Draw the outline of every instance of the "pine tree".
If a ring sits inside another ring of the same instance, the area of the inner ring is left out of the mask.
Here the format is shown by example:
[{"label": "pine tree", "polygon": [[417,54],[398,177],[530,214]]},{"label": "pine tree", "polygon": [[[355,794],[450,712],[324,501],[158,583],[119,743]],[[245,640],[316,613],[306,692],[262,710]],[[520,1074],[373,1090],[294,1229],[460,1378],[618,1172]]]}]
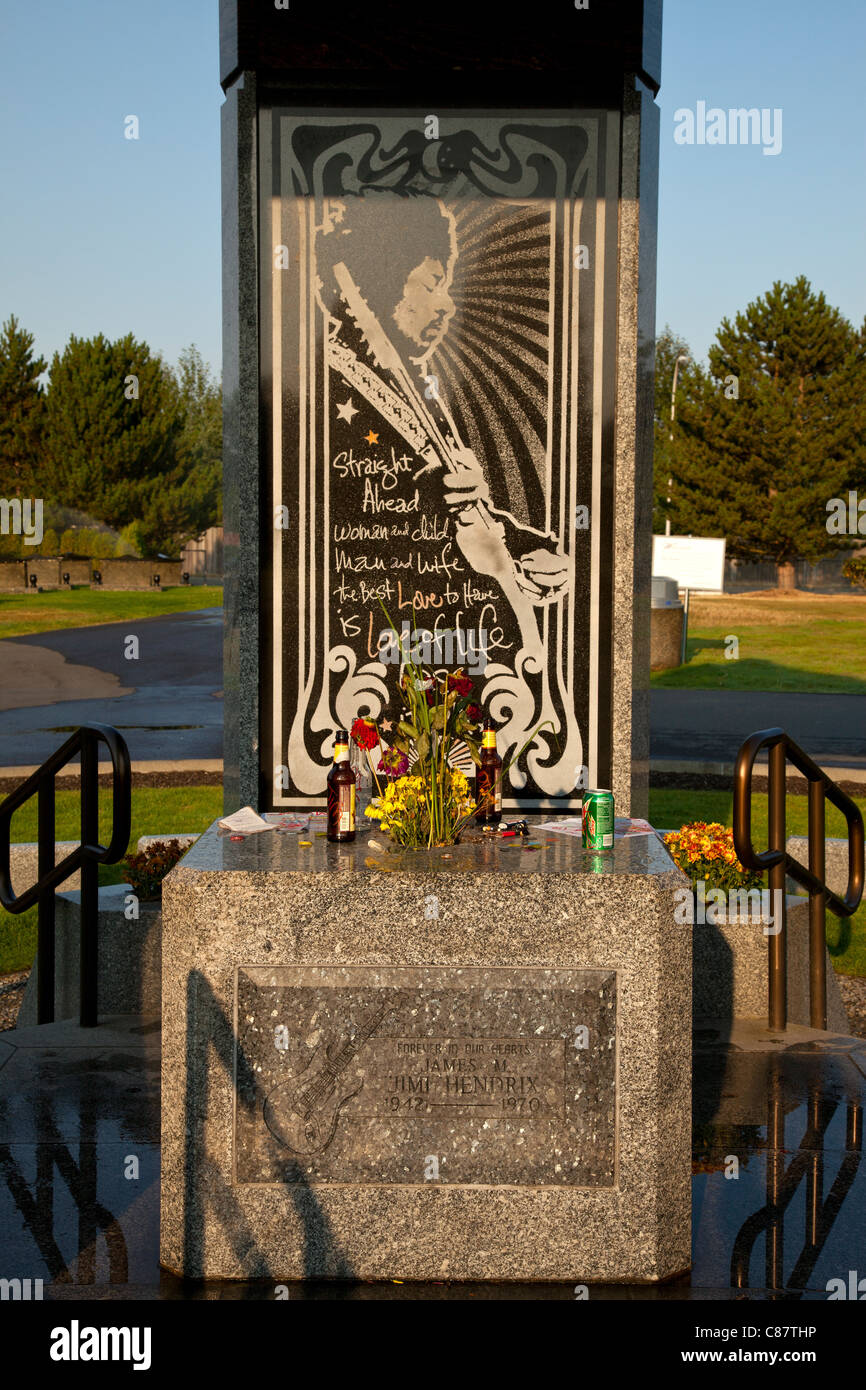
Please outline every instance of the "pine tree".
[{"label": "pine tree", "polygon": [[673,513],[666,500],[671,491],[672,468],[676,422],[670,419],[675,370],[677,378],[676,404],[675,417],[683,401],[693,388],[693,384],[700,369],[692,360],[689,345],[666,325],[656,339],[655,369],[653,531],[657,534],[664,532],[666,518]]},{"label": "pine tree", "polygon": [[221,517],[222,437],[222,387],[212,379],[209,367],[204,362],[196,345],[192,344],[181,352],[175,372],[184,419],[181,441],[181,449],[198,469],[211,476],[216,492],[218,512],[210,524],[217,524]]},{"label": "pine tree", "polygon": [[672,507],[673,530],[727,537],[729,554],[777,562],[780,586],[792,587],[796,557],[814,562],[840,546],[850,546],[850,538],[831,535],[827,528],[827,502],[866,479],[866,332],[858,332],[801,276],[792,284],[777,283],[731,322],[724,318],[709,354],[709,373],[696,374],[678,412],[672,462],[675,483]]},{"label": "pine tree", "polygon": [[54,503],[80,510],[118,531],[133,524],[142,555],[177,552],[186,540],[201,533],[215,518],[218,506],[218,476],[184,440],[186,414],[176,376],[158,355],[129,335],[112,343],[100,335],[89,341],[72,336],[63,353],[53,356],[46,405],[46,457],[43,477],[46,494]]},{"label": "pine tree", "polygon": [[40,454],[44,398],[38,379],[47,366],[44,358],[33,358],[34,336],[20,327],[15,316],[11,315],[0,330],[0,495],[7,497],[33,495]]}]

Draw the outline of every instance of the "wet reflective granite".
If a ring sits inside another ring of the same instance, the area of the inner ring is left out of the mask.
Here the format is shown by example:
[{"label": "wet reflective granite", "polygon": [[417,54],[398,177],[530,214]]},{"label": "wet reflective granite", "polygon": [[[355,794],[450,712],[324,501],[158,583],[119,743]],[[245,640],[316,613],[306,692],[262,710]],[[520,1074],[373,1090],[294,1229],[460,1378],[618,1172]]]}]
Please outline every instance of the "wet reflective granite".
[{"label": "wet reflective granite", "polygon": [[[159,1099],[158,1021],[126,1018],[104,1022],[96,1034],[66,1023],[3,1034],[0,1045],[0,1278],[43,1279],[45,1299],[317,1300],[574,1300],[573,1285],[550,1283],[462,1283],[288,1282],[277,1289],[274,1281],[183,1281],[158,1268],[158,1146],[154,1141]],[[866,1083],[866,1042],[799,1029],[772,1035],[757,1021],[704,1025],[695,1034],[693,1161],[693,1267],[690,1274],[662,1285],[591,1285],[589,1299],[669,1300],[778,1299],[786,1302],[824,1300],[862,1266],[866,1234],[866,1170],[862,1162],[862,1122]],[[138,1157],[138,1177],[128,1177],[130,1156]],[[739,1176],[726,1176],[735,1157]]]},{"label": "wet reflective granite", "polygon": [[15,1030],[0,1036],[0,1279],[42,1278],[48,1286],[46,1297],[107,1288],[110,1295],[126,1296],[129,1288],[151,1286],[158,1277],[159,1091],[159,1020],[127,1016],[111,1018],[94,1031],[69,1022]]}]

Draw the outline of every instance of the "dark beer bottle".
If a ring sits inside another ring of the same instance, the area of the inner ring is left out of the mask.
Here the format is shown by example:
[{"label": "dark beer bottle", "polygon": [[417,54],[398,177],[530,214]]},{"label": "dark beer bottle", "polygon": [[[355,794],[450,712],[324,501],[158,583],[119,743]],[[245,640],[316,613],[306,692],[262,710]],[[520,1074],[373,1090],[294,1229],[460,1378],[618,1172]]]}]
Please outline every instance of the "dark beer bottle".
[{"label": "dark beer bottle", "polygon": [[502,760],[496,750],[496,735],[493,721],[486,719],[483,726],[480,764],[476,771],[476,801],[482,803],[475,817],[476,823],[485,826],[497,826],[502,819]]},{"label": "dark beer bottle", "polygon": [[332,842],[347,843],[354,841],[356,837],[355,821],[356,791],[355,775],[349,763],[349,738],[346,730],[337,730],[334,748],[334,762],[327,779],[327,839]]}]

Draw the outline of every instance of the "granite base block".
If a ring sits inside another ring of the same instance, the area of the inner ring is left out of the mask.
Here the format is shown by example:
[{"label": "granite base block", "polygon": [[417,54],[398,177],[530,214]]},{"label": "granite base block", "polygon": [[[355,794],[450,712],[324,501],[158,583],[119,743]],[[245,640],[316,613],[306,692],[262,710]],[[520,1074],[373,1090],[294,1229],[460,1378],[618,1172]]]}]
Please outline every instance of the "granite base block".
[{"label": "granite base block", "polygon": [[651,625],[650,670],[655,671],[673,669],[682,665],[682,634],[684,619],[684,608],[679,605],[675,607],[663,608],[652,608],[650,616]]},{"label": "granite base block", "polygon": [[675,1276],[690,1264],[691,930],[675,925],[676,894],[686,882],[654,835],[618,842],[615,853],[595,861],[571,838],[535,831],[540,850],[484,844],[451,855],[380,856],[360,842],[346,847],[270,833],[234,843],[211,827],[164,883],[161,1263],[178,1274],[197,1278],[653,1281]]},{"label": "granite base block", "polygon": [[[159,903],[139,902],[137,919],[126,919],[125,900],[133,891],[128,883],[99,888],[98,930],[97,1007],[99,1014],[159,1014],[161,999],[161,941],[162,915]],[[57,893],[55,912],[55,1020],[77,1018],[80,1006],[80,891]],[[18,1028],[37,1024],[38,960],[30,973],[18,1018]]]},{"label": "granite base block", "polygon": [[[760,921],[744,919],[694,925],[693,1007],[696,1019],[766,1018],[768,1007],[768,951],[770,939]],[[808,900],[790,895],[787,900],[787,1010],[789,1024],[810,1026]],[[827,1028],[842,1033],[849,1032],[848,1020],[831,960],[825,948],[825,962],[827,989]]]},{"label": "granite base block", "polygon": [[[16,896],[20,896],[36,884],[39,878],[38,863],[38,842],[25,842],[10,845],[10,876],[12,889]],[[78,847],[79,841],[61,842],[57,841],[55,845],[54,865],[59,864]],[[64,883],[65,890],[77,889],[80,885],[80,871],[76,871]]]},{"label": "granite base block", "polygon": [[[825,873],[826,881],[831,890],[843,897],[847,889],[849,872],[849,854],[847,838],[827,837],[825,841]],[[786,842],[786,851],[804,867],[808,867],[808,839],[803,836],[790,836]],[[788,881],[792,892],[803,892],[792,880]],[[828,913],[828,918],[833,915]]]}]

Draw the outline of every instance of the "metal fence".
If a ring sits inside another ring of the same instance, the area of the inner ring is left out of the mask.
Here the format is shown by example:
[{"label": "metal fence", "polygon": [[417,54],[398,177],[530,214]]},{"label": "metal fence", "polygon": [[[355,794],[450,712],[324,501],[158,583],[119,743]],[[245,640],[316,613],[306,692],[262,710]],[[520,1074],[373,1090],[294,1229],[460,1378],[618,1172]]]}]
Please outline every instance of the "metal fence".
[{"label": "metal fence", "polygon": [[[842,574],[842,566],[849,557],[849,553],[840,553],[813,565],[803,560],[795,561],[795,588],[822,593],[860,593]],[[724,583],[726,593],[734,593],[778,587],[778,568],[774,562],[751,562],[730,558],[726,560]]]}]

